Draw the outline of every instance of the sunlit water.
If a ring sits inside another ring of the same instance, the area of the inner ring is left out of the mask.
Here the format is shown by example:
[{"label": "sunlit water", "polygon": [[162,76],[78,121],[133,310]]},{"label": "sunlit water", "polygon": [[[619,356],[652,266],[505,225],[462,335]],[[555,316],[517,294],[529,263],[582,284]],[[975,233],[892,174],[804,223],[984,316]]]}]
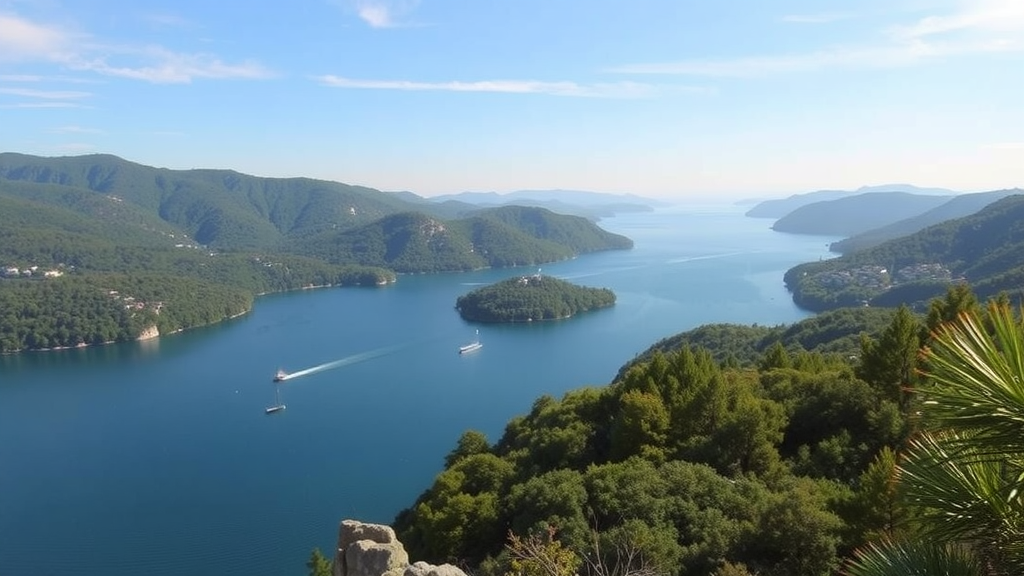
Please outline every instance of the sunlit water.
[{"label": "sunlit water", "polygon": [[[737,206],[705,206],[620,216],[600,223],[635,240],[634,250],[603,253],[543,266],[542,272],[583,285],[611,288],[618,297],[616,306],[560,322],[511,325],[470,325],[453,308],[456,297],[476,287],[535,270],[494,270],[442,275],[401,276],[396,286],[378,289],[327,289],[261,297],[251,314],[220,325],[148,342],[98,348],[0,357],[0,575],[299,575],[313,546],[330,552],[341,518],[388,523],[429,485],[460,434],[471,427],[497,441],[508,418],[528,411],[537,396],[608,383],[621,365],[660,339],[711,322],[776,325],[808,316],[793,305],[782,283],[782,273],[794,264],[826,257],[829,238],[775,234],[768,220],[745,219]],[[264,409],[275,402],[272,378],[279,368],[294,376],[278,385],[287,410],[266,416]],[[471,354],[458,355],[458,347],[475,340],[478,327],[483,348]]]}]

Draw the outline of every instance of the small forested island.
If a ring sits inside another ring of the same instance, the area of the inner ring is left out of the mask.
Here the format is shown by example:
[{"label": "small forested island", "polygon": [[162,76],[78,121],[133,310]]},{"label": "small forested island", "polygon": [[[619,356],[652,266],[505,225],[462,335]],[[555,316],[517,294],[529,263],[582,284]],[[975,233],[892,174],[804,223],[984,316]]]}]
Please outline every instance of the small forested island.
[{"label": "small forested island", "polygon": [[549,276],[538,274],[518,276],[473,291],[458,298],[455,306],[465,320],[485,322],[522,322],[563,319],[585,311],[614,305],[616,297],[611,290],[604,288],[583,287]]}]

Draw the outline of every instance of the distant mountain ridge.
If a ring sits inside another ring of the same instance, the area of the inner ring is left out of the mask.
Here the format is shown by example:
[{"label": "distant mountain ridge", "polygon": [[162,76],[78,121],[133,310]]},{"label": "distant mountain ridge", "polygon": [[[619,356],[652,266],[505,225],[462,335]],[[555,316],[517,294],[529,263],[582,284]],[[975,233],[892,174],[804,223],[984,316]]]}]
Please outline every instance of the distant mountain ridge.
[{"label": "distant mountain ridge", "polygon": [[936,224],[973,214],[994,202],[1008,196],[1024,193],[1024,189],[1017,188],[1002,190],[958,195],[946,202],[924,213],[878,228],[861,233],[831,244],[829,250],[843,254],[874,247],[888,240],[906,236]]},{"label": "distant mountain ridge", "polygon": [[781,232],[818,235],[847,236],[858,234],[915,216],[946,203],[953,196],[922,195],[903,192],[869,192],[827,201],[822,201],[802,206],[777,220],[772,227],[775,231]]},{"label": "distant mountain ridge", "polygon": [[875,186],[863,186],[854,191],[838,190],[822,190],[792,195],[786,198],[765,200],[756,204],[746,212],[746,216],[758,218],[781,218],[803,206],[817,202],[833,200],[860,194],[883,192],[900,192],[927,195],[956,195],[955,191],[943,188],[918,187],[910,184],[888,184]]},{"label": "distant mountain ridge", "polygon": [[426,198],[431,202],[443,204],[455,203],[462,206],[491,207],[514,205],[543,207],[558,213],[583,216],[593,220],[626,212],[641,212],[650,211],[657,207],[666,206],[671,203],[662,200],[647,198],[632,194],[620,194],[575,190],[552,189],[548,190],[520,190],[506,193],[488,192],[466,192],[442,195]]}]

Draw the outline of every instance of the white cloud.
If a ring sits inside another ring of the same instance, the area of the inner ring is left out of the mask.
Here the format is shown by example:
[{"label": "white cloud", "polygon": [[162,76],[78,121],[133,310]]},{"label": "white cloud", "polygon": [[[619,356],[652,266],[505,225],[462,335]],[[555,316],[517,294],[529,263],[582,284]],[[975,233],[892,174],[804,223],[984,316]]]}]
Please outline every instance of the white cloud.
[{"label": "white cloud", "polygon": [[[631,82],[584,84],[566,81],[550,82],[531,80],[504,80],[428,82],[401,80],[370,80],[352,79],[326,74],[315,79],[326,86],[342,88],[412,91],[487,92],[493,93],[540,94],[559,96],[611,98],[642,98],[654,95],[655,88],[647,84]],[[689,89],[694,92],[699,89]]]},{"label": "white cloud", "polygon": [[895,26],[891,31],[895,38],[918,39],[959,32],[968,32],[988,34],[1015,33],[1024,32],[1024,3],[1019,0],[963,0],[961,9],[950,14],[928,16],[909,25]]},{"label": "white cloud", "polygon": [[0,14],[0,61],[13,61],[39,59],[59,59],[69,43],[74,39],[74,35],[55,27],[47,27],[10,14]]},{"label": "white cloud", "polygon": [[373,28],[390,28],[407,26],[410,24],[404,20],[418,5],[419,0],[350,0],[350,4],[357,15],[361,19]]},{"label": "white cloud", "polygon": [[[611,68],[611,72],[634,74],[665,74],[740,77],[768,76],[782,73],[807,72],[828,68],[885,68],[911,65],[941,57],[987,53],[1024,51],[1024,0],[962,0],[958,10],[939,16],[929,16],[904,25],[894,26],[880,32],[880,42],[823,48],[812,52],[722,59],[694,59],[671,62],[633,64]],[[811,21],[805,16],[803,22]]]},{"label": "white cloud", "polygon": [[[134,79],[157,83],[187,83],[197,79],[260,79],[272,77],[274,73],[258,63],[251,61],[229,63],[212,54],[175,52],[160,46],[121,45],[100,43],[83,34],[73,34],[55,27],[38,24],[14,15],[0,14],[0,60],[40,60],[82,71],[87,71],[103,75]],[[7,80],[30,81],[39,77],[11,77]],[[165,16],[161,22],[168,25],[181,22]],[[112,63],[110,53],[118,62]]]}]

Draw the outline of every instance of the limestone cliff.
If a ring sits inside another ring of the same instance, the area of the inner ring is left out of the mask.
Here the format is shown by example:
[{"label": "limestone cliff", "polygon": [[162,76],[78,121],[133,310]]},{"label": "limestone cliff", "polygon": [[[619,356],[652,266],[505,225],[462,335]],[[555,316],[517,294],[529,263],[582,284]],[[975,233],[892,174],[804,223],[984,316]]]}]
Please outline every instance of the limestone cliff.
[{"label": "limestone cliff", "polygon": [[340,525],[337,546],[332,569],[333,576],[467,576],[462,570],[450,564],[435,566],[422,561],[410,564],[408,554],[390,526],[364,523],[354,520],[343,520]]}]

